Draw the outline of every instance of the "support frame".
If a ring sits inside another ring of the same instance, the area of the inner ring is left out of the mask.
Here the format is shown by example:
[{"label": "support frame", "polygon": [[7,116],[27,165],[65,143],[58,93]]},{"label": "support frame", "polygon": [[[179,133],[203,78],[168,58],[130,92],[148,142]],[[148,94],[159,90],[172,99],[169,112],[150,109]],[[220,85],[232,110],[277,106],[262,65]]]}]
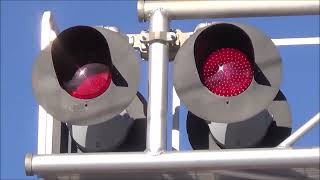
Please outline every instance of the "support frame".
[{"label": "support frame", "polygon": [[[227,169],[242,169],[243,165],[247,168],[283,168],[302,167],[315,167],[319,165],[319,148],[299,149],[247,149],[215,152],[205,151],[183,152],[165,152],[166,148],[167,82],[168,45],[163,42],[153,41],[149,47],[149,68],[154,69],[160,65],[160,70],[149,72],[149,83],[160,81],[160,86],[150,86],[150,92],[148,112],[148,128],[147,153],[99,153],[77,154],[58,154],[54,155],[53,144],[53,139],[55,131],[49,115],[40,107],[39,112],[39,132],[38,136],[50,134],[44,139],[38,139],[38,155],[27,155],[25,159],[25,166],[27,175],[36,175],[43,177],[54,174],[58,176],[61,174],[81,174],[81,172],[102,174],[107,171],[115,173],[130,172],[143,172],[147,169],[161,171],[178,171],[185,167],[189,170],[201,170],[210,169],[214,170]],[[270,16],[283,15],[298,15],[319,14],[319,1],[304,1],[296,3],[290,3],[287,1],[274,5],[270,2],[266,1],[253,3],[245,8],[240,4],[236,7],[235,2],[217,1],[213,2],[205,1],[185,1],[185,2],[173,0],[161,2],[161,5],[156,1],[143,0],[138,2],[138,12],[140,20],[150,20],[149,32],[167,32],[169,28],[169,20],[178,19],[186,19],[218,17]],[[175,150],[179,150],[179,138],[174,138],[173,142]],[[42,48],[47,44],[54,39],[54,35],[50,35],[45,43],[41,43]],[[319,44],[319,36],[318,38],[308,44]],[[175,110],[180,105],[180,101],[175,101],[174,106]],[[226,7],[226,3],[233,3],[228,9],[222,7]],[[175,124],[173,128],[179,132],[178,124]],[[52,25],[50,33],[57,32]],[[278,45],[288,45],[281,40]],[[42,125],[43,119],[47,120],[46,125]],[[153,90],[160,87],[160,91]],[[193,8],[185,8],[188,5]],[[50,16],[50,24],[53,20]],[[289,46],[295,43],[289,42]],[[292,141],[284,146],[287,147]],[[160,107],[158,111],[153,110]],[[249,158],[253,162],[248,162]],[[179,6],[172,6],[174,4]]]}]

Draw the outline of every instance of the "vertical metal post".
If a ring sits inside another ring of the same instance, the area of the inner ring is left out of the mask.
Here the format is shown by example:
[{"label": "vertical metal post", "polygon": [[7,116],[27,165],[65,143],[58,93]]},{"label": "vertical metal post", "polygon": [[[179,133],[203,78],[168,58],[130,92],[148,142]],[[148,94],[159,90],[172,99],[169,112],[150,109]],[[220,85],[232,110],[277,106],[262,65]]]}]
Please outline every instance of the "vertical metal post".
[{"label": "vertical metal post", "polygon": [[174,87],[172,89],[172,109],[173,119],[172,136],[172,148],[175,150],[179,151],[180,149],[180,130],[179,126],[180,108],[180,100],[178,96]]},{"label": "vertical metal post", "polygon": [[[155,155],[159,154],[166,150],[167,138],[167,86],[168,59],[169,61],[168,52],[168,46],[166,42],[153,41],[149,46],[149,94],[148,113],[147,118],[148,122],[147,133],[147,151]],[[161,9],[156,9],[151,13],[150,18],[149,32],[168,32],[169,24],[166,12]]]},{"label": "vertical metal post", "polygon": [[[61,124],[60,122],[56,122],[51,115],[47,113],[45,109],[41,106],[39,104],[38,119],[38,151],[37,149],[38,154],[50,154],[59,152],[60,148],[60,131]],[[58,28],[57,28],[55,23],[51,12],[47,11],[43,13],[41,24],[41,50],[42,50],[47,47],[50,43],[50,42],[54,40],[59,32]]]}]

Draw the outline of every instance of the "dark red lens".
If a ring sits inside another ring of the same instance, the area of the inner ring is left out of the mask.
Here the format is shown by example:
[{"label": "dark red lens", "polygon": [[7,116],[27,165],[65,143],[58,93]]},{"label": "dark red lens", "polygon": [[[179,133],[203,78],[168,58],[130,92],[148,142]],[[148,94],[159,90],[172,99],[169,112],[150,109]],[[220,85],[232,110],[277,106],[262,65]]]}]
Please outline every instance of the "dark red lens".
[{"label": "dark red lens", "polygon": [[111,82],[111,73],[110,68],[103,64],[95,63],[90,63],[92,64],[87,64],[83,66],[77,70],[74,76],[66,85],[67,92],[72,96],[81,99],[90,99],[95,98],[99,96],[105,92],[109,87]]},{"label": "dark red lens", "polygon": [[251,83],[253,78],[253,67],[250,61],[246,55],[242,52],[236,49],[232,48],[222,48],[212,52],[207,58],[203,64],[202,73],[202,80],[205,86],[212,92],[218,95],[227,97],[239,95],[247,89]]}]

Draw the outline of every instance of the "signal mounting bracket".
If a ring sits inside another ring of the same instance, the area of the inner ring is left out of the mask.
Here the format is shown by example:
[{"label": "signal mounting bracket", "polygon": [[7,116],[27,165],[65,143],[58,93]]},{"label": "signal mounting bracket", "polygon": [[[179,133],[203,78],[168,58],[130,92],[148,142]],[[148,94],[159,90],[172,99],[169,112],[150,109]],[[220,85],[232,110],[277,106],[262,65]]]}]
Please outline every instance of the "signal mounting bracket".
[{"label": "signal mounting bracket", "polygon": [[131,44],[136,50],[140,51],[141,55],[141,56],[144,60],[148,60],[148,48],[151,43],[156,42],[168,43],[169,47],[169,59],[172,60],[174,59],[177,52],[181,46],[188,38],[192,33],[193,32],[181,32],[181,30],[177,29],[176,30],[172,30],[168,32],[153,32],[143,31],[142,30],[140,34],[127,34],[127,35],[129,39],[129,44]]}]

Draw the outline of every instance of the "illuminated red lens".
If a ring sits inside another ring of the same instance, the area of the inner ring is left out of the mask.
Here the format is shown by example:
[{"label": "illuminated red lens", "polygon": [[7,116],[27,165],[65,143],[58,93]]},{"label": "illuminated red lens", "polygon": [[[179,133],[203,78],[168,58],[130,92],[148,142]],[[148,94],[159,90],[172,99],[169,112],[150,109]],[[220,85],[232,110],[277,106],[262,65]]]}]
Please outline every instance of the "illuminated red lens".
[{"label": "illuminated red lens", "polygon": [[227,97],[239,95],[247,89],[251,83],[253,78],[253,68],[251,63],[247,56],[242,52],[236,49],[232,48],[222,48],[212,52],[209,56],[208,56],[203,65],[202,72],[202,79],[205,86],[212,92],[218,95]]},{"label": "illuminated red lens", "polygon": [[72,80],[68,82],[66,86],[67,86],[68,92],[71,96],[81,99],[91,99],[97,97],[105,92],[108,88],[111,82],[111,73],[108,67],[104,64],[92,63],[93,64],[88,64],[78,69],[78,70],[75,74]]}]

